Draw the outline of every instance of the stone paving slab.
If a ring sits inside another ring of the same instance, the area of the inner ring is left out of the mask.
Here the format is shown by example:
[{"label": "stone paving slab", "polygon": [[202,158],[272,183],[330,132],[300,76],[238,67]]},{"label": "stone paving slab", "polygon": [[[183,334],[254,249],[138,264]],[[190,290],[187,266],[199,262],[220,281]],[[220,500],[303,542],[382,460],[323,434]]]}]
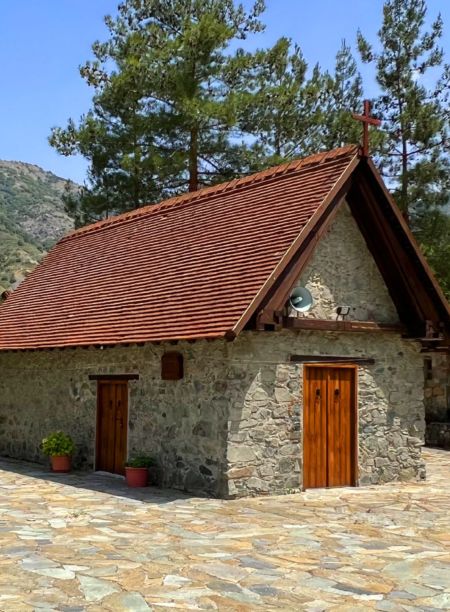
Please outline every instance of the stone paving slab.
[{"label": "stone paving slab", "polygon": [[221,610],[241,612],[256,610],[356,611],[360,610],[429,611],[450,609],[450,452],[428,449],[424,451],[429,476],[426,483],[404,483],[356,489],[315,490],[296,495],[228,501],[197,498],[151,488],[136,492],[128,490],[120,479],[92,474],[51,475],[38,466],[0,459],[0,610],[5,612],[42,611],[77,612],[191,610]]}]

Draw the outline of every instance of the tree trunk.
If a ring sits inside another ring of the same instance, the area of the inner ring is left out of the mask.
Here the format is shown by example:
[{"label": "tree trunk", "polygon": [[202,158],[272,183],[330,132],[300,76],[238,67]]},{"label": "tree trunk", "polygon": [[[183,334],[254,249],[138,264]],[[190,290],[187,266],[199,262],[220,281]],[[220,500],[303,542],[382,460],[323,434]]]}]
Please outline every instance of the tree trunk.
[{"label": "tree trunk", "polygon": [[132,187],[134,204],[134,208],[138,208],[140,205],[140,193],[141,187],[140,164],[140,155],[138,155],[138,145],[137,122],[137,105],[133,103],[133,115],[132,119],[133,139],[133,160],[132,183]]},{"label": "tree trunk", "polygon": [[[406,129],[404,113],[404,105],[401,96],[401,85],[398,80],[398,103],[400,126],[400,130],[402,149],[401,161],[400,194],[400,207],[405,220],[409,225],[408,196],[408,140],[406,136]],[[397,65],[397,74],[400,74],[400,67]]]},{"label": "tree trunk", "polygon": [[402,163],[401,186],[401,206],[403,215],[407,223],[409,223],[408,196],[408,158],[407,141],[404,136],[402,139]]},{"label": "tree trunk", "polygon": [[189,157],[189,190],[190,192],[198,190],[199,187],[198,182],[198,127],[191,128],[190,136]]}]

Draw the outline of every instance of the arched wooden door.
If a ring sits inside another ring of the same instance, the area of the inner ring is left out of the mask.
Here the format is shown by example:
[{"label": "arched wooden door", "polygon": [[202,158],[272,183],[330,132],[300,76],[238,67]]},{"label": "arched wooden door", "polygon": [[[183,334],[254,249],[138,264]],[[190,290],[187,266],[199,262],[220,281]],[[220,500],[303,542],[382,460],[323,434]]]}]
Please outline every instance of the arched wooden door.
[{"label": "arched wooden door", "polygon": [[126,380],[98,380],[97,416],[96,449],[96,470],[120,474],[124,474],[124,466],[126,458],[127,448],[128,408],[128,385]]},{"label": "arched wooden door", "polygon": [[356,382],[357,374],[356,366],[332,365],[305,366],[304,373],[303,445],[303,488],[343,486],[352,486],[356,485],[357,429]]}]

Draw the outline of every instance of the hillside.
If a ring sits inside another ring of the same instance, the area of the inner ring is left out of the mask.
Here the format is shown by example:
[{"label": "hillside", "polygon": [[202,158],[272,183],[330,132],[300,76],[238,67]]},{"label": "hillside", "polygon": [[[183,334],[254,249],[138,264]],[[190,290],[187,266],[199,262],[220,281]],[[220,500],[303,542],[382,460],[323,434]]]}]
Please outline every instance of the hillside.
[{"label": "hillside", "polygon": [[61,198],[66,184],[65,180],[34,165],[11,161],[0,161],[0,292],[20,282],[56,241],[73,227],[73,221],[65,211]]}]

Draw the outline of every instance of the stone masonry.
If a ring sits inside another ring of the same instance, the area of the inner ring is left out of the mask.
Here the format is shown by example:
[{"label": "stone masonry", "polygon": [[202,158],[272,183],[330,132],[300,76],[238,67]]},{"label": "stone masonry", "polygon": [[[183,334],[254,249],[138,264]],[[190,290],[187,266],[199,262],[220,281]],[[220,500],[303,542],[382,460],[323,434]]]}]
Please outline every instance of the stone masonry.
[{"label": "stone masonry", "polygon": [[[243,407],[231,405],[228,457],[229,493],[234,494],[280,492],[301,487],[302,429],[302,385],[303,367],[285,363],[287,355],[293,353],[375,357],[375,366],[359,368],[358,379],[359,457],[359,480],[360,484],[384,482],[397,479],[421,478],[425,476],[420,451],[424,436],[423,363],[417,347],[395,335],[385,334],[338,334],[314,332],[297,334],[283,332],[272,342],[256,334],[239,338],[235,346],[242,346],[247,369],[263,356],[278,367],[263,363],[258,372],[253,372],[248,381],[249,391]],[[315,303],[309,312],[301,315],[290,309],[290,316],[336,320],[338,306],[349,307],[347,319],[397,323],[399,318],[380,273],[352,216],[348,205],[344,204],[338,212],[326,235],[322,238],[296,285],[308,287]]]},{"label": "stone masonry", "polygon": [[[331,354],[375,357],[375,364],[358,368],[359,484],[373,484],[395,480],[421,479],[425,477],[424,466],[420,456],[424,433],[422,359],[417,346],[391,334],[352,334],[284,331],[280,333],[247,333],[237,339],[231,348],[231,359],[237,365],[242,362],[246,392],[243,404],[241,399],[230,403],[228,462],[229,495],[280,493],[299,489],[302,485],[302,391],[303,365],[288,362],[289,354],[301,353],[322,355]],[[233,378],[229,382],[230,387],[243,385]]]},{"label": "stone masonry", "polygon": [[156,346],[0,354],[0,454],[30,460],[45,461],[39,449],[40,440],[52,430],[63,429],[72,435],[77,445],[76,465],[92,470],[94,463],[96,400],[96,382],[88,380],[89,374],[139,372],[140,379],[129,383],[129,423],[128,454],[149,454],[156,457],[162,468],[163,485],[216,496],[228,496],[282,493],[302,488],[302,365],[289,363],[289,355],[301,351],[320,354],[335,353],[375,357],[376,364],[359,369],[359,480],[361,484],[420,478],[424,475],[420,452],[424,429],[421,376],[422,359],[416,346],[390,334],[357,334],[349,334],[278,332],[245,332],[232,343],[221,341],[178,344],[185,361],[185,377],[179,381],[161,381],[160,361],[163,351],[172,347]]},{"label": "stone masonry", "polygon": [[334,319],[338,317],[337,310],[339,306],[349,307],[349,312],[345,319],[362,321],[370,320],[382,323],[399,323],[398,315],[379,270],[367,247],[347,204],[344,204],[339,210],[326,235],[318,244],[312,257],[299,278],[298,285],[307,287],[314,298],[314,308],[307,315],[290,312],[291,315],[322,319]]},{"label": "stone masonry", "polygon": [[450,354],[431,354],[427,359],[428,362],[425,373],[425,410],[427,422],[450,422]]},{"label": "stone masonry", "polygon": [[110,374],[139,373],[139,381],[129,381],[128,456],[147,454],[156,458],[162,469],[163,483],[166,486],[219,495],[224,493],[224,476],[226,464],[227,400],[224,390],[224,376],[218,363],[222,363],[227,348],[225,343],[217,343],[210,351],[208,342],[200,342],[194,345],[183,345],[182,350],[185,361],[185,377],[179,381],[161,381],[161,356],[165,350],[174,350],[172,345],[119,348],[0,354],[0,454],[40,461],[44,460],[39,449],[40,440],[52,430],[62,429],[73,437],[77,447],[75,466],[90,469],[94,468],[97,382],[88,380],[90,374]]}]

